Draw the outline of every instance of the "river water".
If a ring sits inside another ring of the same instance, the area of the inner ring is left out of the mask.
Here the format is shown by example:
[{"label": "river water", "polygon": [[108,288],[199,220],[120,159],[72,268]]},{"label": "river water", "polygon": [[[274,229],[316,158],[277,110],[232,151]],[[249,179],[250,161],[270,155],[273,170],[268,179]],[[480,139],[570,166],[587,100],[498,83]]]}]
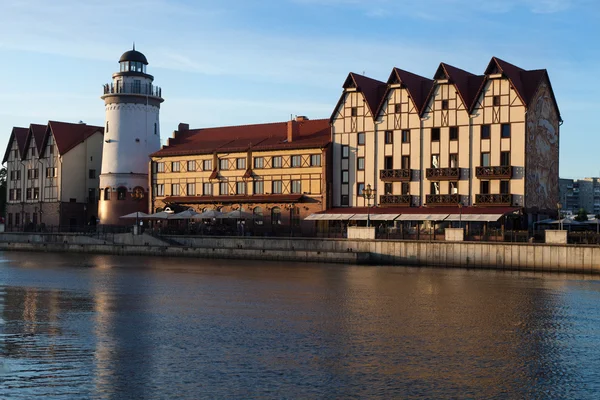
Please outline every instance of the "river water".
[{"label": "river water", "polygon": [[0,399],[62,398],[69,399],[332,398],[577,398],[597,398],[600,392],[600,280],[586,276],[485,271],[254,262],[27,253],[0,253]]}]

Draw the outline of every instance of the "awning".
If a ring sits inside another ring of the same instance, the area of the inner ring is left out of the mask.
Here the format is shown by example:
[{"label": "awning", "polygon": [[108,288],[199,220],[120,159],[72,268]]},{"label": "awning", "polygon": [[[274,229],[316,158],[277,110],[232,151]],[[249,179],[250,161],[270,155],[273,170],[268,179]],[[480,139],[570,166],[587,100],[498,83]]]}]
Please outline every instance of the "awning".
[{"label": "awning", "polygon": [[[368,214],[355,214],[349,219],[352,220],[362,220],[366,221],[368,218]],[[373,216],[371,215],[370,219],[373,219]]]},{"label": "awning", "polygon": [[397,219],[397,220],[402,221],[441,221],[448,217],[448,214],[401,214]]},{"label": "awning", "polygon": [[377,220],[390,221],[394,220],[400,216],[400,214],[371,214],[370,219],[373,220]]},{"label": "awning", "polygon": [[478,222],[496,222],[501,218],[503,214],[462,214],[462,218],[460,214],[450,214],[444,221],[455,221]]},{"label": "awning", "polygon": [[312,214],[305,218],[305,220],[347,220],[351,219],[354,215],[355,214]]}]

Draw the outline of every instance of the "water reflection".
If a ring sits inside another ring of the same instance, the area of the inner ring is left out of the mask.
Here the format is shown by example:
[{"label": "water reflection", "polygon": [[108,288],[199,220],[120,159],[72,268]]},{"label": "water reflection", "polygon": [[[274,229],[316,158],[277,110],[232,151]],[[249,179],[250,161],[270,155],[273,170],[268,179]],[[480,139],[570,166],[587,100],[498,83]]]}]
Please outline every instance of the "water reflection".
[{"label": "water reflection", "polygon": [[599,390],[600,352],[594,345],[600,338],[597,304],[600,299],[599,281],[578,276],[538,275],[500,272],[313,265],[120,257],[5,253],[6,262],[0,263],[2,278],[0,289],[0,353],[6,361],[0,398],[28,398],[45,395],[68,398],[279,398],[348,397],[368,398],[453,397],[490,398],[591,398]]}]

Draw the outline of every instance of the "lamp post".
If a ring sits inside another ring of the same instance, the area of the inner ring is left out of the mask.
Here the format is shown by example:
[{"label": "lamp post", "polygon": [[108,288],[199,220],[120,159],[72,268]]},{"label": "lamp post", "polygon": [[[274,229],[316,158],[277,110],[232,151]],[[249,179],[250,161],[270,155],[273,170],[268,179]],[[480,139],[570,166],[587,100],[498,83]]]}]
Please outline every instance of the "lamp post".
[{"label": "lamp post", "polygon": [[462,228],[462,210],[463,206],[462,202],[460,202],[458,203],[459,211],[459,228],[463,229]]},{"label": "lamp post", "polygon": [[369,183],[365,189],[363,189],[362,197],[363,196],[367,201],[367,212],[368,210],[367,219],[367,227],[370,227],[370,200],[375,198],[376,189],[372,189],[370,184]]},{"label": "lamp post", "polygon": [[562,205],[559,201],[557,204],[558,211],[559,225],[560,230],[563,230],[563,224],[561,212]]}]

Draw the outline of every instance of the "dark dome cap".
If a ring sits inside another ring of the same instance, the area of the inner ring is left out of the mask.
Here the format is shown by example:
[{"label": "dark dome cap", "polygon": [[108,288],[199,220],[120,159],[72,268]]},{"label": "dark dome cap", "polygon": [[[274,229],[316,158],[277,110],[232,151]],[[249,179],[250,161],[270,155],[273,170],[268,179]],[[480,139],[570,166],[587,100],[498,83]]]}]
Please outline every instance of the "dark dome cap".
[{"label": "dark dome cap", "polygon": [[148,66],[148,62],[146,58],[141,52],[137,51],[134,49],[135,50],[130,50],[126,52],[120,57],[119,62],[131,61],[136,62],[140,62]]}]

